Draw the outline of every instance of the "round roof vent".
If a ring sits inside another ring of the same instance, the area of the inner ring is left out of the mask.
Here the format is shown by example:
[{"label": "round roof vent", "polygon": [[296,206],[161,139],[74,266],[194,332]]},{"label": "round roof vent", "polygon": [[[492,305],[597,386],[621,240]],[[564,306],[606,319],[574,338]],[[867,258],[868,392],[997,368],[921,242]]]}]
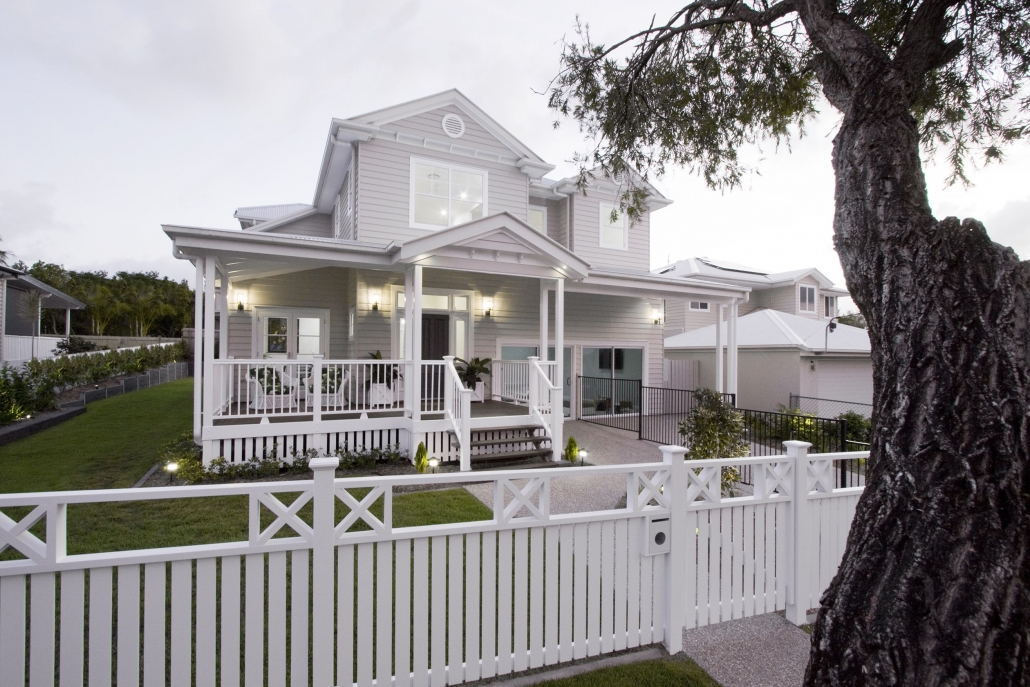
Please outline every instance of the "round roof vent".
[{"label": "round roof vent", "polygon": [[447,136],[454,138],[458,138],[462,136],[465,131],[465,123],[459,115],[451,113],[447,113],[442,120],[442,127]]}]

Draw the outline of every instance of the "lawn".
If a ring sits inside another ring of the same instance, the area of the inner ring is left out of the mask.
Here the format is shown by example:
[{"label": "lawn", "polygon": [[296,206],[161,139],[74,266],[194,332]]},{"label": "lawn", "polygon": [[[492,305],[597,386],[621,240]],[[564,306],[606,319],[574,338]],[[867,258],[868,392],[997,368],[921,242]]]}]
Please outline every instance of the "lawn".
[{"label": "lawn", "polygon": [[87,412],[55,427],[0,448],[0,493],[116,488],[130,487],[157,461],[163,446],[192,426],[192,379],[182,379],[146,389],[98,401],[87,406]]}]

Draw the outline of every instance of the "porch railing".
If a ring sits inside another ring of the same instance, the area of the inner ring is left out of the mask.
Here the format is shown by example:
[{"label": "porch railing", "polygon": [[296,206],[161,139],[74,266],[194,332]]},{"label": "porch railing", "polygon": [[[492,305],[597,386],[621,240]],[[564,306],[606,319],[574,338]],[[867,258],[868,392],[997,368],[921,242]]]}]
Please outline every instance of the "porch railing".
[{"label": "porch railing", "polygon": [[531,416],[545,428],[546,435],[550,437],[555,459],[559,458],[562,452],[563,408],[562,388],[552,383],[554,366],[548,369],[535,357],[530,357],[528,361],[530,365],[529,394],[528,404]]},{"label": "porch railing", "polygon": [[212,417],[221,419],[272,416],[314,415],[317,420],[324,413],[355,413],[382,414],[403,409],[403,388],[405,372],[410,363],[400,360],[314,360],[309,361],[293,360],[214,360]]},{"label": "porch railing", "polygon": [[[531,365],[529,360],[493,360],[491,366],[492,396],[500,400],[524,404],[529,404],[529,392],[531,372]],[[554,361],[538,361],[537,364],[545,371],[548,382],[553,385],[556,366]]]},{"label": "porch railing", "polygon": [[421,392],[422,413],[445,413],[445,402],[444,385],[446,380],[445,361],[441,360],[422,361]]},{"label": "porch railing", "polygon": [[471,402],[472,390],[465,387],[454,365],[454,356],[444,356],[444,366],[446,377],[444,388],[445,394],[445,417],[450,423],[459,443],[460,457],[460,470],[465,471],[470,470],[471,450]]}]

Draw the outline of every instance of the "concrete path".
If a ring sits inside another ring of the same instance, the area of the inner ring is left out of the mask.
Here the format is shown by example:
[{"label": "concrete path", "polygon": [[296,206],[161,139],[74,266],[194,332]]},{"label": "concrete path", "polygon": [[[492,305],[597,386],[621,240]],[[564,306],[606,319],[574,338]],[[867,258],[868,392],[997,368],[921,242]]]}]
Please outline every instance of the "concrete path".
[{"label": "concrete path", "polygon": [[810,636],[778,614],[773,613],[684,631],[684,652],[725,687],[797,687],[802,684],[809,656]]},{"label": "concrete path", "polygon": [[[579,446],[588,452],[588,462],[598,465],[656,462],[661,462],[662,456],[655,443],[638,440],[635,433],[579,421],[565,423],[564,437],[574,436]],[[558,514],[613,509],[626,494],[626,478],[622,475],[610,476],[573,476],[563,479],[551,479],[551,513]],[[486,505],[492,507],[492,485],[470,485],[465,488]]]}]

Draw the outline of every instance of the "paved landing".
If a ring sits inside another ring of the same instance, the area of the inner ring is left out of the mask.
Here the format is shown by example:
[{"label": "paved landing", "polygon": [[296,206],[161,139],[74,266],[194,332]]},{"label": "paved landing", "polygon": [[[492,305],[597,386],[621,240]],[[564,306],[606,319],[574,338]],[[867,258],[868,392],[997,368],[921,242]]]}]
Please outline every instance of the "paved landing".
[{"label": "paved landing", "polygon": [[810,636],[778,614],[774,613],[684,631],[684,648],[686,653],[724,687],[797,687],[803,683],[810,647]]}]

